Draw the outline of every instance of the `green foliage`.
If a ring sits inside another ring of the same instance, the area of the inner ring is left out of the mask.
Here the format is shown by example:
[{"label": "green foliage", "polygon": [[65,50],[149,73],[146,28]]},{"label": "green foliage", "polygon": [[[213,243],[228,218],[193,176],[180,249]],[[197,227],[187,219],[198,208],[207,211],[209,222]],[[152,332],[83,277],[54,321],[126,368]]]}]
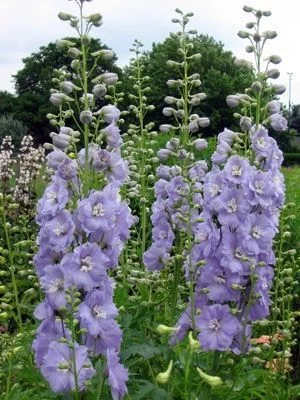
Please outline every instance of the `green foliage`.
[{"label": "green foliage", "polygon": [[13,116],[8,114],[0,117],[0,142],[2,142],[3,138],[6,136],[11,136],[13,145],[14,145],[17,150],[20,146],[21,141],[23,137],[24,136],[28,133],[28,129],[24,124],[24,123],[19,120],[15,119]]},{"label": "green foliage", "polygon": [[12,94],[6,91],[0,91],[0,114],[1,116],[5,115],[14,114],[15,110],[16,100],[17,100],[15,96]]}]

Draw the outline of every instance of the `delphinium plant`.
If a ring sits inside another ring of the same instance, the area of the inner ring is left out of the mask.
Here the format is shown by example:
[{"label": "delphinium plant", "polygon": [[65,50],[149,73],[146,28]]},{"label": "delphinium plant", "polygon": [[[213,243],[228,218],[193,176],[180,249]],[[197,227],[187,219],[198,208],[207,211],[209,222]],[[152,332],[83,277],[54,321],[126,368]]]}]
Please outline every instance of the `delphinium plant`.
[{"label": "delphinium plant", "polygon": [[[158,180],[155,184],[155,201],[152,207],[152,243],[150,247],[144,254],[144,262],[149,271],[161,271],[168,264],[167,278],[169,287],[169,295],[170,307],[168,321],[174,323],[176,318],[178,295],[178,288],[184,281],[184,274],[189,287],[189,293],[193,303],[193,290],[195,269],[191,265],[191,253],[195,238],[196,227],[199,222],[202,203],[202,183],[208,166],[203,160],[195,161],[195,150],[205,149],[207,144],[205,140],[195,137],[201,127],[209,126],[209,119],[193,113],[193,106],[198,105],[206,98],[205,94],[199,91],[201,83],[199,74],[191,70],[190,65],[191,61],[200,58],[201,54],[194,54],[190,37],[198,32],[194,30],[189,30],[187,26],[193,13],[184,14],[181,10],[176,9],[179,18],[175,18],[171,21],[180,26],[180,31],[173,35],[178,39],[178,53],[183,61],[179,62],[170,60],[166,64],[173,69],[175,78],[168,80],[167,84],[174,95],[166,96],[165,101],[168,106],[163,109],[164,115],[173,118],[173,124],[164,124],[159,127],[162,132],[172,131],[175,135],[167,142],[166,148],[158,150],[158,158],[163,162],[157,169]],[[163,165],[171,157],[174,165]]]},{"label": "delphinium plant", "polygon": [[[72,59],[70,73],[66,68],[58,73],[56,79],[59,89],[52,90],[50,101],[59,109],[57,114],[48,115],[52,125],[58,129],[51,134],[53,144],[47,145],[53,150],[47,156],[48,174],[52,171],[51,180],[38,204],[37,222],[40,226],[38,238],[39,249],[34,259],[35,266],[45,298],[35,311],[35,317],[41,321],[33,346],[37,366],[54,391],[67,393],[74,399],[92,398],[101,399],[107,391],[106,379],[114,399],[122,398],[126,392],[127,371],[120,362],[119,355],[122,333],[116,319],[118,312],[113,300],[114,284],[110,271],[118,266],[118,259],[128,235],[132,220],[129,208],[120,196],[120,187],[127,177],[127,166],[120,154],[121,137],[118,126],[120,111],[112,104],[97,107],[96,99],[106,96],[107,86],[117,82],[117,75],[109,72],[94,76],[96,65],[104,58],[111,58],[114,54],[109,50],[101,50],[90,54],[89,49],[90,38],[89,33],[92,27],[101,26],[102,18],[99,13],[83,16],[84,0],[75,0],[80,12],[79,18],[68,13],[59,12],[59,18],[70,23],[80,37],[81,47],[77,48],[72,41],[58,40],[56,45],[64,47]],[[87,59],[94,58],[94,67],[87,69]],[[84,148],[78,149],[76,144],[82,141]],[[89,394],[84,395],[90,385]],[[96,373],[95,380],[90,381]]]},{"label": "delphinium plant", "polygon": [[151,147],[152,140],[156,140],[157,132],[153,130],[154,126],[153,122],[146,122],[155,106],[147,104],[147,94],[152,90],[149,86],[149,77],[144,75],[144,56],[141,54],[143,45],[137,40],[135,40],[130,50],[133,55],[129,69],[130,72],[129,79],[132,85],[131,93],[128,96],[132,104],[129,107],[130,111],[134,118],[127,131],[123,136],[125,141],[123,152],[124,157],[128,160],[130,181],[128,183],[128,196],[131,200],[131,207],[139,219],[138,230],[136,233],[137,242],[141,244],[137,250],[139,254],[140,259],[145,251],[149,236],[149,208],[152,197],[151,188],[153,187],[154,175],[153,156],[153,151]]},{"label": "delphinium plant", "polygon": [[[273,282],[275,258],[273,247],[273,239],[278,231],[279,214],[284,202],[284,183],[280,168],[283,158],[282,154],[273,138],[269,136],[266,126],[270,126],[277,131],[286,130],[287,124],[280,112],[280,102],[274,99],[274,95],[283,92],[282,86],[269,84],[269,79],[276,79],[280,72],[270,66],[280,62],[280,56],[270,56],[263,60],[263,50],[266,43],[278,35],[273,31],[261,32],[261,19],[272,14],[268,11],[259,11],[245,5],[244,11],[253,14],[254,21],[247,24],[249,31],[239,31],[239,37],[250,39],[250,45],[246,49],[248,53],[253,53],[255,58],[254,73],[255,77],[252,86],[243,94],[228,96],[227,101],[230,106],[240,108],[236,116],[239,120],[240,131],[236,132],[226,129],[219,134],[217,148],[212,157],[212,170],[206,175],[203,191],[203,221],[197,225],[195,235],[199,242],[192,245],[191,266],[203,265],[196,270],[194,299],[180,319],[172,339],[173,344],[182,339],[189,330],[196,332],[202,351],[213,352],[213,366],[210,371],[217,373],[221,364],[228,361],[228,354],[237,355],[240,362],[250,351],[250,339],[255,331],[253,325],[264,325],[270,313],[270,292]],[[233,389],[236,369],[229,369],[231,376],[230,380]],[[237,60],[238,65],[251,66],[249,62]],[[228,365],[223,370],[223,375],[228,370]],[[254,361],[261,362],[257,356]]]}]

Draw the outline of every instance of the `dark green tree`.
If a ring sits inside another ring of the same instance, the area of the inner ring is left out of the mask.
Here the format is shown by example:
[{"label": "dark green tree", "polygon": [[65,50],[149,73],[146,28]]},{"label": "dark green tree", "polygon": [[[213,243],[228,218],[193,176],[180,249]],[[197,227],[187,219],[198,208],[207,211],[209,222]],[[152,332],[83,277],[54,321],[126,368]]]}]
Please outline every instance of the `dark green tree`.
[{"label": "dark green tree", "polygon": [[0,91],[0,116],[14,114],[17,100],[15,96],[11,93],[6,91]]},{"label": "dark green tree", "polygon": [[[191,61],[190,69],[193,73],[198,72],[202,83],[200,90],[207,94],[207,99],[200,104],[199,109],[195,108],[199,115],[207,116],[211,119],[211,123],[210,127],[206,128],[206,135],[216,135],[222,129],[227,126],[233,126],[234,121],[231,110],[226,103],[226,97],[230,94],[234,94],[243,90],[251,81],[251,72],[235,65],[234,62],[235,58],[231,51],[225,51],[222,43],[207,35],[195,35],[191,41],[194,47],[194,53],[201,53],[201,59]],[[172,35],[162,43],[153,43],[152,50],[145,53],[144,64],[144,74],[150,77],[149,85],[152,89],[148,96],[148,102],[155,105],[156,109],[151,115],[152,119],[158,124],[167,122],[162,115],[162,110],[166,105],[163,98],[167,95],[175,95],[168,87],[166,83],[168,79],[181,79],[175,69],[167,67],[167,61],[171,59],[177,61],[181,60],[177,52],[179,47],[178,38]],[[128,78],[131,73],[130,66],[124,69],[123,82],[125,93],[130,93],[130,87],[131,83]]]},{"label": "dark green tree", "polygon": [[[41,47],[37,53],[33,53],[28,57],[23,59],[24,67],[16,73],[13,77],[15,81],[15,89],[18,96],[15,111],[19,118],[29,129],[38,143],[42,143],[49,140],[48,136],[51,131],[51,127],[46,117],[47,113],[52,113],[56,111],[49,101],[50,93],[50,89],[54,87],[52,80],[54,70],[65,66],[69,67],[72,60],[67,54],[65,50],[58,49],[55,43],[51,43]],[[100,62],[99,68],[95,73],[100,73],[108,71],[120,74],[121,70],[116,65],[116,56],[112,60]],[[101,43],[99,39],[92,39],[90,45],[91,52],[103,49],[109,48]],[[66,39],[78,44],[79,39],[75,38],[68,38]]]}]

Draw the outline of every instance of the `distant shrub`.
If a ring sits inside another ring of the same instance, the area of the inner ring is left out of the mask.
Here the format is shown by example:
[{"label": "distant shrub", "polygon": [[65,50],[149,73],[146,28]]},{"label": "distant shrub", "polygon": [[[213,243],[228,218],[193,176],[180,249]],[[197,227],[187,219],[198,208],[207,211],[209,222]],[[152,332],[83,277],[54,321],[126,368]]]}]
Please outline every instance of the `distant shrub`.
[{"label": "distant shrub", "polygon": [[4,115],[0,117],[0,141],[2,141],[5,136],[9,136],[12,138],[12,142],[16,150],[19,148],[23,137],[28,133],[28,128],[20,121],[14,118],[13,116],[9,115]]}]

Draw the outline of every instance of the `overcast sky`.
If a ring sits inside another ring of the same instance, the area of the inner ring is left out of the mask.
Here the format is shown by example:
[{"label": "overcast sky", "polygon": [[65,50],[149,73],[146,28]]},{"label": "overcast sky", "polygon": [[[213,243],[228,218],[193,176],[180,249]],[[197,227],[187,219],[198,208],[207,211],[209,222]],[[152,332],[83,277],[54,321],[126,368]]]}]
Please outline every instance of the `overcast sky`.
[{"label": "overcast sky", "polygon": [[[237,37],[237,32],[242,29],[249,20],[250,15],[242,11],[242,7],[246,4],[255,8],[272,11],[272,16],[264,19],[263,30],[271,29],[278,31],[278,37],[271,42],[266,48],[265,56],[272,54],[279,54],[284,61],[279,66],[281,75],[277,82],[289,86],[289,77],[287,72],[292,72],[291,91],[291,102],[295,104],[300,103],[300,69],[299,32],[300,2],[292,0],[279,1],[269,0],[211,0],[94,0],[85,4],[85,13],[100,12],[103,16],[103,26],[92,31],[92,37],[99,38],[116,52],[119,66],[127,64],[130,57],[129,49],[135,37],[143,42],[145,51],[150,49],[153,42],[161,42],[177,27],[169,21],[177,15],[173,11],[177,6],[185,12],[193,11],[195,15],[192,19],[190,25],[190,29],[197,29],[199,33],[207,34],[224,43],[226,50],[230,50],[239,58],[247,56],[244,50],[247,41]],[[76,32],[65,22],[60,21],[57,17],[58,11],[63,11],[76,14],[77,6],[75,2],[64,0],[0,0],[0,90],[7,90],[13,92],[13,84],[11,76],[22,68],[22,58],[38,51],[39,47],[64,36],[71,36]],[[288,91],[280,98],[284,103],[288,103]]]}]

